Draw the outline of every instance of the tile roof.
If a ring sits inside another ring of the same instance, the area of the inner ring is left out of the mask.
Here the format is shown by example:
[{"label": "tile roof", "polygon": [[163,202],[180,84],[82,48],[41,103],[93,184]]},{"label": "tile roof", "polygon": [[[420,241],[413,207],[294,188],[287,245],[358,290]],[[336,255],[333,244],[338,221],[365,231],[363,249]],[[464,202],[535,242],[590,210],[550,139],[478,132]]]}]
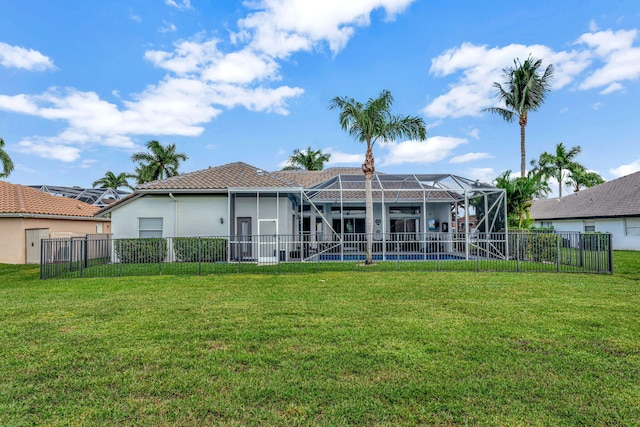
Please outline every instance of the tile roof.
[{"label": "tile roof", "polygon": [[149,190],[221,190],[231,188],[277,188],[287,187],[296,188],[300,185],[277,175],[260,169],[242,162],[236,162],[179,175],[162,180],[154,181],[136,186],[136,190],[140,191]]},{"label": "tile roof", "polygon": [[537,220],[605,217],[640,216],[640,171],[632,174],[595,186],[561,198],[543,199],[534,201],[530,213],[532,218]]},{"label": "tile roof", "polygon": [[339,175],[363,175],[362,168],[360,167],[334,167],[318,171],[308,171],[304,170],[298,171],[278,171],[272,172],[272,174],[296,183],[300,184],[303,188],[307,189],[327,180],[335,177]]},{"label": "tile roof", "polygon": [[83,202],[59,196],[50,195],[29,187],[10,183],[4,181],[0,181],[0,214],[27,214],[83,217],[93,217],[99,208]]}]

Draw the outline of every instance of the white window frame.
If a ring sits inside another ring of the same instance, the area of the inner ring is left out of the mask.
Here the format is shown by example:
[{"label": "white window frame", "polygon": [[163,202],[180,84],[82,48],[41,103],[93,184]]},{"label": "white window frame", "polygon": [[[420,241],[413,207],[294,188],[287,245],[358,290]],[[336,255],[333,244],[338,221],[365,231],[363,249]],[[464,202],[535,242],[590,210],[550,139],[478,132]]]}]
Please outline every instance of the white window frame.
[{"label": "white window frame", "polygon": [[138,233],[140,238],[163,238],[163,217],[138,217]]},{"label": "white window frame", "polygon": [[592,232],[596,232],[596,229],[595,220],[585,220],[583,221],[584,231],[585,233]]}]

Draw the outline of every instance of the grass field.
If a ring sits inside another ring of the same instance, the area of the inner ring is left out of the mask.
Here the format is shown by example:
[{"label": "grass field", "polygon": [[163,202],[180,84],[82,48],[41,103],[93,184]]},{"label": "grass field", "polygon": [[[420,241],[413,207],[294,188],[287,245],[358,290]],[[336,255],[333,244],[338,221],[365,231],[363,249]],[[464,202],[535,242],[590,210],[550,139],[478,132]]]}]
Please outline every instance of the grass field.
[{"label": "grass field", "polygon": [[506,273],[327,272],[291,275],[160,276],[39,281],[37,267],[0,265],[0,425],[348,425],[625,426],[640,425],[640,252],[615,252],[613,275]]}]

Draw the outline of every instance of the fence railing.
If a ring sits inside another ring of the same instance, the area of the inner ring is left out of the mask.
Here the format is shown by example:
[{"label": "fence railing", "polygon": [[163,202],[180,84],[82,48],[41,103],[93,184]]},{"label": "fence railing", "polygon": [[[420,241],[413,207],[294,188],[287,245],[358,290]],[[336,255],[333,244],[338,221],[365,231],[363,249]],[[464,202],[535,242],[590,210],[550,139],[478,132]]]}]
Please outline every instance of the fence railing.
[{"label": "fence railing", "polygon": [[611,235],[602,233],[530,232],[517,231],[506,233],[393,233],[372,235],[371,264],[367,264],[367,234],[323,235],[271,235],[113,239],[108,235],[94,235],[61,239],[43,239],[41,246],[41,278],[106,277],[138,275],[181,274],[189,275],[263,272],[272,273],[304,272],[333,270],[470,271],[482,271],[612,273]]}]

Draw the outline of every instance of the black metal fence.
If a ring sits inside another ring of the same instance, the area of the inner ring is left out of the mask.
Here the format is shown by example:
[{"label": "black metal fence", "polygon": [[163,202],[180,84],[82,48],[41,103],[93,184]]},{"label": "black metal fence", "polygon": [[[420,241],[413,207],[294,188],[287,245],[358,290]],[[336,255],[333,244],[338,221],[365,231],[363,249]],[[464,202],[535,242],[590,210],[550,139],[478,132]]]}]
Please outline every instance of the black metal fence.
[{"label": "black metal fence", "polygon": [[264,235],[209,237],[181,237],[114,239],[107,235],[93,235],[63,239],[43,239],[41,246],[41,278],[102,277],[169,274],[192,275],[234,273],[286,273],[328,271],[476,271],[612,273],[611,235],[602,233],[530,232],[517,231],[506,233],[393,233],[371,236],[371,263],[367,263],[367,234],[332,235],[328,238],[322,235]]}]

